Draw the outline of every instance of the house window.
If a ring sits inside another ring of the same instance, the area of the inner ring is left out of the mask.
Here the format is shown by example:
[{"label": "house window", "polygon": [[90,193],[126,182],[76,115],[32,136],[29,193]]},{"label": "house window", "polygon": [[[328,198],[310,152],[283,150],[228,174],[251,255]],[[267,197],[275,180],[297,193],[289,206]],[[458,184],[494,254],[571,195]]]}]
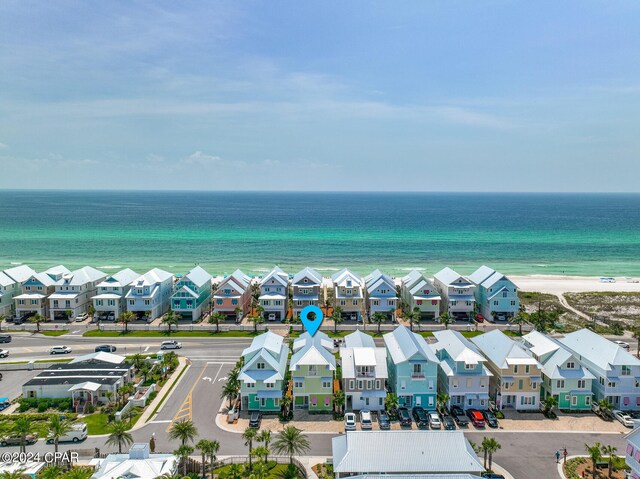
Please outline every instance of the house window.
[{"label": "house window", "polygon": [[413,374],[421,374],[422,372],[422,365],[420,364],[414,364],[413,367]]},{"label": "house window", "polygon": [[429,390],[433,390],[434,388],[434,382],[435,381],[431,380],[429,382]]},{"label": "house window", "polygon": [[373,381],[369,380],[367,380],[366,383],[366,387],[369,391],[372,387]]},{"label": "house window", "polygon": [[499,301],[494,301],[493,304],[494,302],[494,306],[498,306],[499,305]]},{"label": "house window", "polygon": [[[54,300],[53,303],[54,308],[58,308],[58,300]],[[31,300],[32,302],[33,305],[33,300]],[[101,302],[100,300],[100,304],[102,304]]]},{"label": "house window", "polygon": [[314,376],[317,375],[317,366],[315,365],[310,365],[309,368],[309,374],[310,376]]},{"label": "house window", "polygon": [[522,390],[523,388],[523,379],[519,379],[518,384],[518,389]]},{"label": "house window", "polygon": [[511,306],[516,306],[516,302],[517,301],[513,300],[509,303],[511,303]]},{"label": "house window", "polygon": [[280,398],[274,398],[274,405],[275,407],[279,407],[280,405]]},{"label": "house window", "polygon": [[507,390],[510,388],[510,383],[508,382],[503,382],[503,387],[506,391]]},{"label": "house window", "polygon": [[357,306],[358,304],[358,300],[353,300],[352,302],[353,306]]},{"label": "house window", "polygon": [[325,407],[328,407],[330,404],[330,397],[325,397],[324,399],[324,403]]},{"label": "house window", "polygon": [[616,387],[616,383],[612,381],[609,381],[607,385],[607,386],[611,388],[615,388]]},{"label": "house window", "polygon": [[577,396],[572,396],[571,401],[571,405],[573,406],[577,406],[577,398],[578,400]]},{"label": "house window", "polygon": [[451,300],[451,306],[456,306],[457,302],[458,301],[453,300],[452,302]]},{"label": "house window", "polygon": [[297,388],[302,388],[303,386],[303,382],[300,380],[295,380],[294,383],[294,387]]},{"label": "house window", "polygon": [[481,388],[485,388],[486,386],[486,382],[483,380],[480,381],[480,386]]},{"label": "house window", "polygon": [[514,374],[518,374],[518,365],[514,365]]},{"label": "house window", "polygon": [[236,299],[232,299],[232,305],[236,305],[238,304],[238,300]]},{"label": "house window", "polygon": [[355,382],[352,378],[350,381],[349,379],[349,389],[353,390],[355,386]]},{"label": "house window", "polygon": [[379,300],[373,300],[373,306],[379,306],[379,302],[380,304]]},{"label": "house window", "polygon": [[380,381],[378,378],[375,382],[375,387],[376,389],[380,389]]},{"label": "house window", "polygon": [[255,383],[246,383],[246,387],[247,389],[251,389],[255,388]]},{"label": "house window", "polygon": [[369,397],[365,398],[365,405],[368,406],[369,406],[369,398],[367,398]]},{"label": "house window", "polygon": [[273,389],[275,385],[275,383],[264,383],[266,388],[269,389]]},{"label": "house window", "polygon": [[358,380],[357,385],[358,385],[358,389],[361,390],[363,389],[363,386],[364,384],[362,380]]},{"label": "house window", "polygon": [[556,387],[559,388],[564,388],[565,386],[565,381],[563,380],[557,380],[556,383]]},{"label": "house window", "polygon": [[135,305],[135,300],[129,300],[129,305],[131,306]]},{"label": "house window", "polygon": [[575,367],[575,363],[573,362],[568,362],[566,366],[568,370],[569,369],[574,369]]},{"label": "house window", "polygon": [[262,362],[258,362],[256,365],[256,366],[258,370],[265,369],[265,363]]},{"label": "house window", "polygon": [[531,385],[532,389],[536,390],[537,388],[537,382],[531,381]]},{"label": "house window", "polygon": [[223,300],[221,299],[217,299],[216,302],[217,305],[221,305],[223,304]]},{"label": "house window", "polygon": [[578,389],[585,389],[586,387],[586,380],[578,380],[577,385]]},{"label": "house window", "polygon": [[33,299],[29,302],[33,305],[37,305],[38,304],[38,300],[35,300]]},{"label": "house window", "polygon": [[631,368],[628,366],[623,365],[621,369],[621,375],[624,376],[630,376],[631,374]]},{"label": "house window", "polygon": [[145,301],[144,299],[144,303],[146,306],[150,305],[150,300],[146,299]]},{"label": "house window", "polygon": [[565,396],[565,401],[570,401],[570,396],[571,395],[567,394]]},{"label": "house window", "polygon": [[469,364],[465,363],[465,369],[468,370],[474,370],[476,367],[477,366],[473,364]]},{"label": "house window", "polygon": [[261,398],[260,403],[261,401],[261,407],[265,407],[266,405],[266,398]]},{"label": "house window", "polygon": [[525,367],[525,374],[529,374],[530,372],[530,367],[531,366],[527,365]]},{"label": "house window", "polygon": [[340,303],[341,306],[346,306],[346,300],[341,300]]},{"label": "house window", "polygon": [[402,380],[400,385],[400,389],[403,390],[407,389],[406,388],[406,381],[404,380]]},{"label": "house window", "polygon": [[322,387],[325,388],[330,388],[331,386],[331,381],[323,380],[322,383]]},{"label": "house window", "polygon": [[457,388],[458,386],[458,381],[457,379],[453,379],[452,382],[452,386],[453,388]]}]

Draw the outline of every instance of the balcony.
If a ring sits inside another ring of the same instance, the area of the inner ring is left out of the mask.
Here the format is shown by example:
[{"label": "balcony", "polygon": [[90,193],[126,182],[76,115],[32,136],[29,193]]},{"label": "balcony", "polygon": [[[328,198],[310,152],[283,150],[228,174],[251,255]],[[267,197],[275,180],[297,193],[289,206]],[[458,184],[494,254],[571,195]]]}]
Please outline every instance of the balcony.
[{"label": "balcony", "polygon": [[375,376],[375,372],[373,371],[356,371],[356,378],[374,378]]},{"label": "balcony", "polygon": [[425,374],[423,373],[412,373],[411,376],[412,379],[423,379],[425,378]]}]

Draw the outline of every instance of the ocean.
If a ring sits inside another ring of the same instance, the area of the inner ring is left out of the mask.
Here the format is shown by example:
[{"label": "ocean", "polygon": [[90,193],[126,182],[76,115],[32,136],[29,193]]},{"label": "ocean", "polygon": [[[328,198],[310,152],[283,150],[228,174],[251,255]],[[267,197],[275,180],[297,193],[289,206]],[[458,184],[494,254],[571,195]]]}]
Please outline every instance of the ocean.
[{"label": "ocean", "polygon": [[640,194],[337,193],[41,191],[0,191],[0,270],[23,262],[39,270],[61,263],[71,269],[89,264],[110,273],[127,266],[141,273],[155,266],[181,274],[197,263],[213,274],[227,274],[239,267],[249,274],[262,274],[277,264],[291,274],[308,265],[327,275],[346,266],[363,275],[378,267],[395,276],[416,268],[430,275],[447,265],[466,275],[484,263],[508,274],[559,274],[609,276],[640,276]]}]

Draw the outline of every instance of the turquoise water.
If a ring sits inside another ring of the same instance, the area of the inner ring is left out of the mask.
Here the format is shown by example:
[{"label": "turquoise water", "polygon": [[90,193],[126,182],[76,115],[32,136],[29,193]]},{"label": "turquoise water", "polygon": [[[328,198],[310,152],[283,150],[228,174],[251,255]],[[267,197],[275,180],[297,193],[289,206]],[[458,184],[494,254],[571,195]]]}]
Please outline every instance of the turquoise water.
[{"label": "turquoise water", "polygon": [[408,193],[247,193],[225,192],[108,192],[0,191],[0,269],[24,262],[39,270],[61,262],[71,269],[88,264],[110,272],[126,266],[141,272],[155,266],[180,274],[197,262],[212,273],[225,274],[239,267],[251,274],[259,274],[278,264],[292,274],[308,264],[326,275],[345,266],[364,274],[377,267],[396,275],[416,267],[432,274],[447,264],[467,274],[483,263],[512,274],[554,274],[640,276],[640,195]]}]

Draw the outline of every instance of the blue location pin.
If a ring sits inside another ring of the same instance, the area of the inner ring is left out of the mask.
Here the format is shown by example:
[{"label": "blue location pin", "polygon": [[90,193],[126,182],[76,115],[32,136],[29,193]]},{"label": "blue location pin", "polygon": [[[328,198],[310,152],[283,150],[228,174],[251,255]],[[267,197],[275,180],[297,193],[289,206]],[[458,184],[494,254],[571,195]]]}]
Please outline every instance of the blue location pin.
[{"label": "blue location pin", "polygon": [[[317,331],[318,331],[323,320],[323,312],[319,307],[312,305],[304,307],[300,314],[301,321],[304,326],[311,336],[314,336]],[[316,314],[314,319],[309,318],[310,313]]]}]

